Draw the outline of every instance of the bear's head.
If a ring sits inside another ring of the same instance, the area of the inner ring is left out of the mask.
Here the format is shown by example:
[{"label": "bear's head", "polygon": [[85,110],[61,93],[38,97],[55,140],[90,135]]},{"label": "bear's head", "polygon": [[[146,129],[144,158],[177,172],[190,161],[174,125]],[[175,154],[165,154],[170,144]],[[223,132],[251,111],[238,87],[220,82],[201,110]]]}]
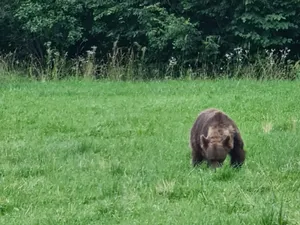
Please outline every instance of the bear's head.
[{"label": "bear's head", "polygon": [[226,135],[208,136],[206,137],[203,135],[200,136],[200,143],[206,157],[209,165],[213,168],[215,168],[220,167],[223,163],[227,156],[227,155],[233,147],[233,138],[228,134]]}]

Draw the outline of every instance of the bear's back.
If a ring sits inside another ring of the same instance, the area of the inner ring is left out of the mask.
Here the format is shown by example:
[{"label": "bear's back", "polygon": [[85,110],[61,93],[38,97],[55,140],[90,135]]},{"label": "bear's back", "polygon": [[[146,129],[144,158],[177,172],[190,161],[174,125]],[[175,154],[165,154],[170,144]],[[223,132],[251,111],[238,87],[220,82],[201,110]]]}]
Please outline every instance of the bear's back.
[{"label": "bear's back", "polygon": [[197,128],[198,132],[206,136],[210,127],[212,128],[219,129],[221,128],[224,129],[230,128],[231,129],[237,130],[237,127],[234,121],[228,116],[223,112],[217,109],[213,108],[209,108],[201,112],[198,117],[196,121],[195,125]]}]

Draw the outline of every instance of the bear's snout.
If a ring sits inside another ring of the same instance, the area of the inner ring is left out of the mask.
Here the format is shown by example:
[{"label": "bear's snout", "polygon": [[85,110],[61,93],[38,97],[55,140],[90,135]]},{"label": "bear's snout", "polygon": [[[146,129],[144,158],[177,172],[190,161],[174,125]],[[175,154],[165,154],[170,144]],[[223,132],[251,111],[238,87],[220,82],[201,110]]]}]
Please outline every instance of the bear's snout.
[{"label": "bear's snout", "polygon": [[222,166],[223,162],[215,161],[210,161],[209,164],[212,169],[214,169],[218,168]]},{"label": "bear's snout", "polygon": [[214,148],[208,148],[206,153],[207,155],[207,159],[210,161],[215,161],[221,163],[224,161],[227,155],[227,153],[225,149],[216,147],[212,147]]}]

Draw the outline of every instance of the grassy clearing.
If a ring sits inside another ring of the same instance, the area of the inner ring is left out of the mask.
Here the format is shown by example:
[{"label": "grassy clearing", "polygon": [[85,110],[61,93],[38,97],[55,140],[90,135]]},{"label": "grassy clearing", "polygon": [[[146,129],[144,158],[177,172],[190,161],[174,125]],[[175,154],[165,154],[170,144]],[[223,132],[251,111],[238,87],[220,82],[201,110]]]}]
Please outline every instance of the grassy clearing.
[{"label": "grassy clearing", "polygon": [[[299,140],[300,126],[298,122],[300,109],[298,102],[300,98],[299,82],[282,81],[278,82],[230,81],[176,81],[154,82],[86,82],[72,81],[50,82],[2,81],[0,88],[0,224],[169,224],[299,224],[300,214],[299,176],[300,168]],[[243,135],[247,152],[246,164],[240,172],[234,172],[226,165],[215,173],[205,168],[193,169],[190,165],[190,151],[188,147],[189,130],[200,110],[208,107],[216,107],[228,113],[237,123]]]}]

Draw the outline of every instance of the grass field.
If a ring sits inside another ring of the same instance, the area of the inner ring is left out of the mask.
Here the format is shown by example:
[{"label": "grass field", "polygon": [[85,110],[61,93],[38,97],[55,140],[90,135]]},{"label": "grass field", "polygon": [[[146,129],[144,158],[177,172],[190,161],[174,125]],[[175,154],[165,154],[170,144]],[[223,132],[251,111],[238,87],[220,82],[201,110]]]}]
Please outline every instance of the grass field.
[{"label": "grass field", "polygon": [[[157,225],[176,224],[229,224],[300,224],[300,125],[298,121],[300,117],[300,95],[299,82],[277,81],[262,82],[248,81],[221,81],[203,81],[127,82],[107,82],[77,81],[45,82],[5,81],[0,84],[0,223],[4,225],[44,224],[153,224]],[[223,167],[214,172],[204,167],[193,169],[190,164],[189,131],[199,112],[207,107],[216,107],[228,113],[238,124],[244,140],[247,153],[246,163],[240,171],[233,171],[228,165],[228,159]]]}]

